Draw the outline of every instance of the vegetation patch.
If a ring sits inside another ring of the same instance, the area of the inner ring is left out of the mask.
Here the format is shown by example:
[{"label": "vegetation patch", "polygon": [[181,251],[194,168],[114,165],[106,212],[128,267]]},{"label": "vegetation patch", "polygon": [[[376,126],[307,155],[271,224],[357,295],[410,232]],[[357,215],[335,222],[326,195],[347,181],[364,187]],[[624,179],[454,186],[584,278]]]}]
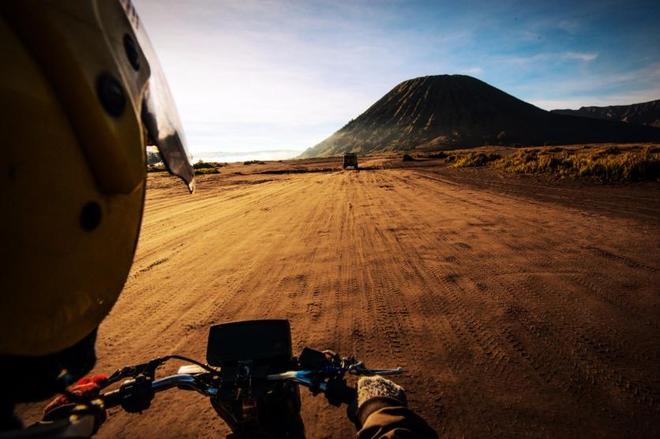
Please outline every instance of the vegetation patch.
[{"label": "vegetation patch", "polygon": [[489,163],[500,159],[502,155],[495,153],[490,153],[488,154],[480,152],[478,153],[471,152],[464,155],[457,156],[452,166],[456,168],[475,167],[479,167],[487,165]]},{"label": "vegetation patch", "polygon": [[496,163],[497,167],[508,172],[523,174],[550,174],[558,176],[593,178],[602,182],[619,182],[660,180],[660,152],[656,147],[632,148],[625,149],[614,146],[584,149],[560,149],[556,148],[535,150],[529,149],[515,153],[500,160]]},{"label": "vegetation patch", "polygon": [[165,172],[166,170],[163,164],[161,163],[162,164],[152,165],[147,165],[147,172],[151,173],[152,172]]},{"label": "vegetation patch", "polygon": [[415,158],[409,154],[404,154],[402,157],[402,161],[407,162],[411,161],[415,161]]},{"label": "vegetation patch", "polygon": [[220,172],[218,168],[222,167],[227,165],[227,163],[213,162],[205,162],[201,160],[193,164],[195,175],[215,174],[219,174]]},{"label": "vegetation patch", "polygon": [[431,153],[427,154],[426,158],[437,159],[445,159],[449,157],[450,156],[446,153],[441,151],[439,152]]},{"label": "vegetation patch", "polygon": [[201,169],[194,169],[195,175],[217,174],[221,173],[220,172],[217,168],[203,168]]}]

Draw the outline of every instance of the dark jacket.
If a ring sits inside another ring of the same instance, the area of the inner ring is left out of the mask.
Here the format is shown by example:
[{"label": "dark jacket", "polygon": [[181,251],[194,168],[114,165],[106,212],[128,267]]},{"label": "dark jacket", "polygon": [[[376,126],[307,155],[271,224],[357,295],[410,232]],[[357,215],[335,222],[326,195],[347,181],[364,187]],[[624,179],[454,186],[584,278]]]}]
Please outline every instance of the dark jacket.
[{"label": "dark jacket", "polygon": [[437,438],[437,434],[423,419],[408,408],[401,405],[397,401],[386,398],[375,398],[368,401],[361,406],[358,415],[358,422],[361,427],[357,434],[357,439],[406,438],[410,438],[433,439]]}]

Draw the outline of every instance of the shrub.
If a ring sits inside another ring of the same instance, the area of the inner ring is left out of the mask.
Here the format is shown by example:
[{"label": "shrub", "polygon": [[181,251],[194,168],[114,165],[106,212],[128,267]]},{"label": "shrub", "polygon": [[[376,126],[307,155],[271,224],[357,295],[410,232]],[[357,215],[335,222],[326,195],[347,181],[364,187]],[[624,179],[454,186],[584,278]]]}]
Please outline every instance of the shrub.
[{"label": "shrub", "polygon": [[193,164],[193,168],[196,169],[206,169],[215,168],[215,166],[211,163],[204,162],[201,160],[200,159],[197,163]]},{"label": "shrub", "polygon": [[502,157],[498,154],[494,153],[487,154],[479,152],[481,153],[470,153],[457,157],[455,162],[452,166],[456,168],[471,167],[479,167],[484,166],[490,162],[498,160]]},{"label": "shrub", "polygon": [[202,168],[195,168],[195,175],[215,174],[219,174],[220,172],[217,168],[213,167],[206,167]]},{"label": "shrub", "polygon": [[163,172],[166,170],[163,164],[161,163],[157,164],[148,164],[147,167],[147,172]]},{"label": "shrub", "polygon": [[404,154],[402,158],[402,161],[406,162],[409,161],[415,161],[415,159],[409,154]]},{"label": "shrub", "polygon": [[193,164],[193,168],[196,169],[204,169],[217,168],[225,166],[227,166],[227,163],[215,162],[205,162],[201,160],[200,159],[197,163]]},{"label": "shrub", "polygon": [[544,154],[555,153],[564,151],[564,149],[560,147],[551,147],[553,148],[548,148],[540,151],[540,154]]},{"label": "shrub", "polygon": [[598,150],[592,154],[594,158],[606,157],[612,155],[617,155],[622,153],[621,149],[615,146],[611,146],[613,147],[608,147]]}]

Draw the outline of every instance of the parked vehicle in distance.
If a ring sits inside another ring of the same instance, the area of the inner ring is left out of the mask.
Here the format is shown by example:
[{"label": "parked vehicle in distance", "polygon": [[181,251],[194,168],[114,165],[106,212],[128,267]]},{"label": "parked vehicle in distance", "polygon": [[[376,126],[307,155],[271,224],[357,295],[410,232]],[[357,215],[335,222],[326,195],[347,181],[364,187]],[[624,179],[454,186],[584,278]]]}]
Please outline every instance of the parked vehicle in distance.
[{"label": "parked vehicle in distance", "polygon": [[343,170],[347,168],[352,167],[356,170],[358,170],[358,158],[356,153],[344,153],[343,160],[343,166],[342,164]]}]

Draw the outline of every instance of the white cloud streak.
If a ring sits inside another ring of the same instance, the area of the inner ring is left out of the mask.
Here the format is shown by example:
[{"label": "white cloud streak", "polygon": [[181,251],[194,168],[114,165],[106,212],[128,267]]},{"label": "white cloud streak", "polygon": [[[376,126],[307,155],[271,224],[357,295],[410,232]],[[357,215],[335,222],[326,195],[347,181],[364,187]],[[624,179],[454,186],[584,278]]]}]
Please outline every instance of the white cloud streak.
[{"label": "white cloud streak", "polygon": [[575,33],[580,29],[580,24],[575,20],[569,19],[565,19],[560,21],[557,25],[558,28],[568,33],[574,34]]},{"label": "white cloud streak", "polygon": [[519,66],[532,65],[541,62],[549,63],[554,62],[570,61],[589,62],[596,60],[599,56],[599,53],[585,52],[565,51],[567,52],[543,52],[525,56],[497,56],[492,59],[498,62],[502,62],[519,65]]},{"label": "white cloud streak", "polygon": [[562,53],[560,57],[564,59],[571,60],[576,60],[584,62],[588,62],[593,61],[598,58],[599,54],[595,53],[575,52],[570,51],[568,52]]}]

